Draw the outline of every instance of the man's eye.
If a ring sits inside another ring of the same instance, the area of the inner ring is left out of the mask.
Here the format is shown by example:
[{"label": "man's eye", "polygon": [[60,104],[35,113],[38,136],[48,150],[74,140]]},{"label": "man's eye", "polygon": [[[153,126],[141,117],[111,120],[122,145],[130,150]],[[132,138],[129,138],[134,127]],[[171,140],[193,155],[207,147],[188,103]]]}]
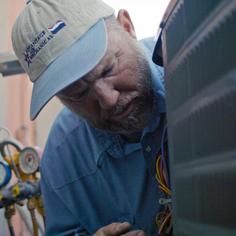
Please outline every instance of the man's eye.
[{"label": "man's eye", "polygon": [[106,77],[106,76],[110,75],[113,69],[113,66],[112,66],[110,67],[109,67],[102,72],[102,77]]},{"label": "man's eye", "polygon": [[75,102],[80,102],[87,94],[89,90],[90,89],[87,89],[70,97],[70,101]]}]

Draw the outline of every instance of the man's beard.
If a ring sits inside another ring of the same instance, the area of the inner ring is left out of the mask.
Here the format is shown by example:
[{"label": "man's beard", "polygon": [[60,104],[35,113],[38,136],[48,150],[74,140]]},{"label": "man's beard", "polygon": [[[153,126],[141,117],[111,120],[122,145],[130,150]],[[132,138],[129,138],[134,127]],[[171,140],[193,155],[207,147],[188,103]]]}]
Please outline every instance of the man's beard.
[{"label": "man's beard", "polygon": [[138,98],[134,103],[135,105],[131,113],[124,119],[118,122],[111,121],[108,119],[104,125],[104,126],[100,128],[108,132],[120,134],[125,135],[131,134],[137,132],[138,132],[144,128],[147,124],[151,116],[151,109],[152,111],[150,104],[152,104],[152,100],[148,101],[145,97],[143,100],[141,96],[139,100]]}]

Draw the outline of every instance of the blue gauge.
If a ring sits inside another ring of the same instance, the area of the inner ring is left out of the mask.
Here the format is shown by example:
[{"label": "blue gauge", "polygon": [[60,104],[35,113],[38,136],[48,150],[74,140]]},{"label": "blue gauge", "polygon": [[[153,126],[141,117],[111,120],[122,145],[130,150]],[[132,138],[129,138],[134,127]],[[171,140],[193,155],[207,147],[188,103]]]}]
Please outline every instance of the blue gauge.
[{"label": "blue gauge", "polygon": [[9,183],[9,182],[11,178],[11,170],[9,166],[9,165],[6,164],[0,161],[0,188],[1,188]]}]

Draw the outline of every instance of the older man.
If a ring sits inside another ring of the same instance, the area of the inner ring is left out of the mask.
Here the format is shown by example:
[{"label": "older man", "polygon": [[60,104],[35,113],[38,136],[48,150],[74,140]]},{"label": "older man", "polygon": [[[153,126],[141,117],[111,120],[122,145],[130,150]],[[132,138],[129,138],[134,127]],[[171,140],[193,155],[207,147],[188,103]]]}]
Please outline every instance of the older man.
[{"label": "older man", "polygon": [[159,189],[155,176],[156,157],[160,149],[160,145],[165,123],[165,92],[162,78],[163,70],[151,62],[151,56],[154,45],[153,39],[146,39],[138,43],[130,16],[126,10],[120,10],[116,19],[112,8],[99,0],[32,0],[18,18],[14,26],[12,35],[14,49],[22,65],[34,84],[31,105],[31,119],[34,119],[43,107],[53,96],[57,96],[65,106],[54,123],[48,139],[43,158],[41,170],[42,176],[41,184],[46,214],[46,235],[80,235],[84,234],[109,235],[119,235],[124,234],[131,235],[157,234],[156,216],[163,210],[158,201],[163,195]]}]

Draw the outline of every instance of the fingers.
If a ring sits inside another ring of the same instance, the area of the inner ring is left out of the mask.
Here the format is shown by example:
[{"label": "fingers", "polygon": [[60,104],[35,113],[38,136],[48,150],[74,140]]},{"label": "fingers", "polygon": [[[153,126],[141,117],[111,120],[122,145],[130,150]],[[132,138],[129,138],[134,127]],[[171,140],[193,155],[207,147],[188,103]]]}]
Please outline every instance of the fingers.
[{"label": "fingers", "polygon": [[96,232],[93,236],[118,236],[124,234],[125,234],[131,229],[131,225],[127,222],[122,222],[124,223],[113,223],[108,225],[101,228],[97,231]]},{"label": "fingers", "polygon": [[144,231],[140,230],[133,230],[135,231],[130,231],[124,234],[121,235],[123,236],[145,236],[145,235]]}]

